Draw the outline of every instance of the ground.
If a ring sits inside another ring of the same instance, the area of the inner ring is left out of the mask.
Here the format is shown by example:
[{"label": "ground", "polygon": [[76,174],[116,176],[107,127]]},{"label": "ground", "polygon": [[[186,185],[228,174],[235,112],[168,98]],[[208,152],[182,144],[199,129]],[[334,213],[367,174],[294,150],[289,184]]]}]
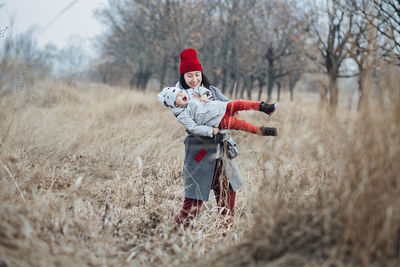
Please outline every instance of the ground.
[{"label": "ground", "polygon": [[204,205],[200,214],[189,229],[175,228],[172,219],[183,203],[183,183],[182,174],[185,130],[165,107],[157,102],[155,92],[141,92],[92,84],[72,86],[53,82],[45,82],[26,90],[2,95],[0,99],[0,135],[2,142],[0,152],[0,266],[75,265],[132,265],[210,265],[268,264],[272,266],[321,265],[377,265],[394,266],[399,263],[400,225],[399,133],[400,121],[398,104],[389,91],[374,100],[385,104],[379,112],[357,112],[345,99],[334,114],[319,105],[318,95],[298,92],[295,103],[283,95],[277,111],[271,117],[257,112],[242,112],[240,116],[255,124],[279,127],[279,137],[264,137],[238,132],[231,133],[240,153],[237,159],[245,184],[238,194],[233,226],[225,227],[225,218],[217,212],[214,198]]}]

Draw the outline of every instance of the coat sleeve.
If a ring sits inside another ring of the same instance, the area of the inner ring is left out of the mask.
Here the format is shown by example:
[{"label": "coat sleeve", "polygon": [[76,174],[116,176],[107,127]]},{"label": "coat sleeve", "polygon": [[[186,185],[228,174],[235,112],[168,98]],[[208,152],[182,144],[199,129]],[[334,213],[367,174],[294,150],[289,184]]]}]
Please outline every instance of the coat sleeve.
[{"label": "coat sleeve", "polygon": [[218,88],[214,87],[210,87],[214,90],[215,94],[216,101],[217,100],[219,100],[225,102],[229,102],[230,100],[230,99],[226,97],[220,92]]},{"label": "coat sleeve", "polygon": [[178,121],[190,132],[196,135],[209,137],[213,137],[212,130],[213,132],[213,127],[208,126],[204,125],[199,125],[185,112],[183,112],[177,116]]}]

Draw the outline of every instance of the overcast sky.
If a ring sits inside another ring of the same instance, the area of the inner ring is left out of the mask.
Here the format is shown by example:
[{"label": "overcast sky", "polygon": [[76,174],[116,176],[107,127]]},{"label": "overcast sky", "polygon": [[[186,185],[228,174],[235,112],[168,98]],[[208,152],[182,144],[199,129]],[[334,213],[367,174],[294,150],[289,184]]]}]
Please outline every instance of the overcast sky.
[{"label": "overcast sky", "polygon": [[0,0],[3,5],[0,9],[0,34],[4,37],[7,33],[6,27],[10,26],[10,20],[13,16],[15,23],[13,33],[19,33],[24,32],[33,26],[37,29],[35,37],[40,47],[48,43],[52,43],[61,48],[65,47],[72,40],[71,37],[77,37],[89,40],[102,32],[103,26],[94,18],[94,10],[107,6],[107,0]]}]

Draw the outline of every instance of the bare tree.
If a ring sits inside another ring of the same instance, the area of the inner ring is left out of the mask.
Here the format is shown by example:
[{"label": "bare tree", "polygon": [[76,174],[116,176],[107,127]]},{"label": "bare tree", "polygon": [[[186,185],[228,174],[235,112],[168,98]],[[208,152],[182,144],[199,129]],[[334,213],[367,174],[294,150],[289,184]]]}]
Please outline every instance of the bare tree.
[{"label": "bare tree", "polygon": [[230,93],[232,94],[233,90],[234,81],[238,79],[237,73],[238,61],[237,43],[239,39],[237,35],[240,22],[241,22],[243,14],[241,8],[241,0],[234,0],[232,1],[221,1],[218,6],[219,14],[219,25],[221,40],[219,45],[221,49],[220,49],[217,57],[218,59],[217,65],[221,69],[220,76],[221,81],[220,82],[222,92],[225,93],[229,83],[229,79],[231,87]]},{"label": "bare tree", "polygon": [[110,27],[108,35],[103,40],[103,53],[116,61],[121,62],[130,85],[144,90],[150,77],[158,77],[163,85],[167,79],[170,83],[170,73],[176,78],[176,73],[179,63],[177,52],[187,47],[194,47],[201,50],[207,38],[206,26],[211,26],[211,22],[207,22],[207,8],[203,9],[201,1],[193,1],[185,2],[169,0],[162,1],[150,0],[112,0],[113,4],[97,13],[98,18]]},{"label": "bare tree", "polygon": [[356,14],[353,18],[353,29],[349,39],[349,45],[347,50],[350,57],[356,64],[358,69],[358,89],[359,93],[358,108],[359,110],[362,106],[366,106],[368,98],[365,96],[367,90],[368,92],[372,84],[371,80],[373,68],[377,65],[377,60],[380,58],[378,54],[379,53],[379,49],[377,45],[377,29],[363,16],[359,14],[363,13],[367,13],[371,6],[363,1],[351,0],[342,8],[347,8],[351,13]]},{"label": "bare tree", "polygon": [[[346,77],[349,75],[339,72],[344,59],[349,56],[345,46],[349,44],[349,38],[352,34],[353,20],[353,14],[342,8],[342,3],[338,0],[327,0],[324,10],[326,17],[312,18],[308,32],[312,38],[316,37],[317,46],[321,55],[318,55],[311,53],[306,54],[316,63],[324,67],[329,80],[329,84],[325,92],[321,95],[323,103],[329,95],[329,102],[332,108],[337,108],[339,96],[338,83],[338,77]],[[326,23],[328,27],[323,27]]]},{"label": "bare tree", "polygon": [[[225,93],[242,97],[246,93],[251,99],[253,86],[258,85],[258,95],[259,99],[265,86],[269,85],[269,99],[276,79],[286,76],[293,72],[295,64],[290,64],[290,60],[294,60],[299,51],[292,48],[300,45],[297,39],[300,29],[299,24],[304,23],[294,15],[295,8],[285,0],[276,0],[272,2],[267,2],[259,0],[243,1],[199,0],[185,1],[167,0],[162,1],[154,0],[110,0],[113,4],[98,13],[99,18],[109,26],[109,31],[102,41],[102,56],[111,58],[109,63],[116,67],[121,66],[120,76],[130,81],[130,84],[139,88],[144,88],[147,80],[151,77],[158,78],[162,85],[176,81],[179,64],[179,51],[185,48],[192,47],[197,49],[206,74]],[[108,69],[103,66],[102,70]]]},{"label": "bare tree", "polygon": [[33,36],[34,28],[29,29],[25,32],[17,34],[13,34],[13,22],[12,20],[6,34],[5,34],[2,47],[0,47],[0,91],[4,92],[12,90],[19,90],[24,88],[27,83],[32,85],[37,81],[49,76],[51,73],[51,64],[47,59],[48,54],[37,47],[37,43]]},{"label": "bare tree", "polygon": [[[15,76],[17,64],[17,60],[12,53],[13,53],[12,49],[13,51],[14,42],[13,38],[7,37],[6,37],[4,41],[4,44],[2,48],[1,47],[1,52],[0,57],[1,55],[0,64],[0,92],[5,87],[9,80],[13,78]],[[6,32],[4,32],[2,37],[6,36]]]},{"label": "bare tree", "polygon": [[355,2],[355,12],[360,15],[373,27],[378,31],[379,35],[377,35],[378,42],[377,43],[383,52],[382,55],[386,61],[390,62],[397,65],[400,65],[400,2],[396,0],[359,0]]},{"label": "bare tree", "polygon": [[102,54],[112,58],[112,61],[119,63],[122,67],[121,71],[125,74],[130,86],[135,86],[139,89],[144,89],[152,73],[153,67],[156,59],[153,50],[153,33],[150,26],[147,22],[150,11],[142,1],[123,1],[113,0],[108,9],[104,9],[96,14],[105,24],[109,25],[110,29],[109,34],[105,38]]},{"label": "bare tree", "polygon": [[282,84],[277,82],[292,72],[298,67],[290,62],[295,59],[300,52],[296,47],[301,45],[301,34],[299,25],[306,22],[295,16],[294,6],[283,2],[277,1],[275,2],[261,2],[261,6],[257,7],[256,19],[258,20],[255,25],[262,25],[262,28],[257,30],[262,33],[260,34],[259,41],[262,46],[262,54],[265,66],[259,68],[265,68],[266,72],[261,74],[257,79],[259,83],[259,99],[261,95],[262,86],[267,85],[267,97],[269,102],[272,97],[272,91],[275,84]]},{"label": "bare tree", "polygon": [[[287,61],[282,63],[287,65],[289,65],[285,68],[288,69],[288,75],[282,79],[281,78],[282,82],[281,82],[284,86],[288,88],[290,95],[290,101],[294,101],[294,90],[297,84],[302,77],[308,70],[308,63],[300,51],[297,52],[293,54]],[[297,47],[292,47],[292,49],[299,50],[301,50]]]}]

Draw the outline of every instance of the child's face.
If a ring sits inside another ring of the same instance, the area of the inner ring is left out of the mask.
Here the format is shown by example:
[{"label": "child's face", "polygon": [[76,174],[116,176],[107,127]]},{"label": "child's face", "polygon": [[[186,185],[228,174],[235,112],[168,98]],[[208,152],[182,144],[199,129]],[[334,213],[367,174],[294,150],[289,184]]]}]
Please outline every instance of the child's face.
[{"label": "child's face", "polygon": [[180,90],[177,95],[175,101],[175,105],[178,107],[184,106],[188,103],[189,99],[188,95],[184,90]]}]

